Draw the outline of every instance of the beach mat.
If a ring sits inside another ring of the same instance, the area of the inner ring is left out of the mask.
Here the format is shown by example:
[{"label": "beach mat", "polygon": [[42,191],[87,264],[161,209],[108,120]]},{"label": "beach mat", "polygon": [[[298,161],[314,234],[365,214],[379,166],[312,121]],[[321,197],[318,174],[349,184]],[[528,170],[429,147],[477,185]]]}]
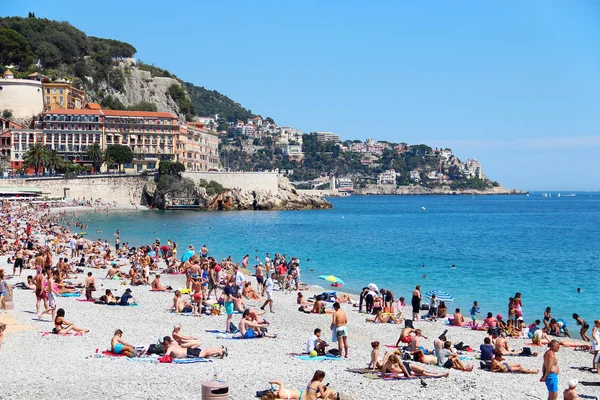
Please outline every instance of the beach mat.
[{"label": "beach mat", "polygon": [[438,378],[442,377],[420,376],[413,376],[407,377],[403,375],[398,376],[391,374],[387,374],[384,378],[379,371],[373,371],[368,368],[356,368],[354,369],[347,369],[346,371],[363,375],[365,378],[372,379],[395,380],[410,380],[419,379]]},{"label": "beach mat", "polygon": [[59,297],[80,297],[81,295],[81,293],[62,293],[64,294],[60,294]]},{"label": "beach mat", "polygon": [[106,351],[102,351],[102,355],[108,357],[127,357],[123,354],[118,354],[105,350]]},{"label": "beach mat", "polygon": [[309,355],[296,355],[295,358],[300,360],[307,361],[313,361],[334,360],[343,360],[344,358],[331,355],[320,356],[312,357]]},{"label": "beach mat", "polygon": [[50,336],[57,336],[55,337],[62,336],[84,336],[85,334],[86,333],[69,332],[66,334],[58,334],[51,332],[47,332],[39,331],[38,333],[42,335],[43,337]]},{"label": "beach mat", "polygon": [[443,378],[440,376],[435,376],[437,377],[429,376],[413,376],[407,377],[403,375],[389,375],[385,374],[387,375],[381,378],[386,381],[395,380],[405,380],[426,379],[430,379]]},{"label": "beach mat", "polygon": [[81,302],[88,302],[93,303],[96,301],[94,300],[78,299],[76,299],[76,301]]},{"label": "beach mat", "polygon": [[596,382],[584,381],[579,381],[579,385],[580,384],[584,386],[600,386],[600,381]]},{"label": "beach mat", "polygon": [[204,358],[187,358],[185,359],[173,359],[172,363],[177,364],[184,364],[201,363],[212,362],[212,360]]}]

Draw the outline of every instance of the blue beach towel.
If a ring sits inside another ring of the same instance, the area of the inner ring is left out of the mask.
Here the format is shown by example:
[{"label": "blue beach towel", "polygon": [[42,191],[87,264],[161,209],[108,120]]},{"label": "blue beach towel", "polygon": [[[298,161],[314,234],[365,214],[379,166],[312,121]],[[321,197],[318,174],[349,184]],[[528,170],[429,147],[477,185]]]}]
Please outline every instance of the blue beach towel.
[{"label": "blue beach towel", "polygon": [[202,358],[188,358],[184,359],[173,359],[173,363],[176,364],[183,364],[200,363],[211,362],[213,361],[208,359]]},{"label": "blue beach towel", "polygon": [[81,293],[62,293],[64,294],[60,294],[59,297],[80,297],[81,295]]}]

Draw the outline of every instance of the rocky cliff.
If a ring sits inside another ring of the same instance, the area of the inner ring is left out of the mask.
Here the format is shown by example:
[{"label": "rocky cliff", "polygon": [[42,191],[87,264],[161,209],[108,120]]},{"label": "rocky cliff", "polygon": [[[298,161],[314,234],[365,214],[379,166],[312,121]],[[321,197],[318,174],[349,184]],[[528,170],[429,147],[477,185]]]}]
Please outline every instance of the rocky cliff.
[{"label": "rocky cliff", "polygon": [[332,208],[332,204],[324,199],[317,196],[300,193],[292,186],[286,178],[278,178],[278,191],[274,193],[263,190],[244,190],[237,188],[229,189],[217,194],[209,194],[206,188],[194,183],[191,179],[174,177],[164,177],[157,183],[150,181],[144,186],[143,197],[143,203],[155,208],[162,209],[193,208],[207,210],[292,210],[325,209]]},{"label": "rocky cliff", "polygon": [[[181,113],[177,104],[167,93],[168,88],[174,84],[181,85],[181,82],[174,78],[168,77],[153,77],[151,72],[140,69],[134,59],[125,59],[113,66],[113,71],[116,71],[116,75],[122,77],[123,89],[118,91],[106,81],[98,83],[98,90],[87,92],[89,100],[100,102],[104,98],[108,96],[112,96],[120,101],[125,106],[131,106],[139,103],[143,101],[155,104],[158,111],[179,114]],[[93,80],[89,76],[88,79]]]}]

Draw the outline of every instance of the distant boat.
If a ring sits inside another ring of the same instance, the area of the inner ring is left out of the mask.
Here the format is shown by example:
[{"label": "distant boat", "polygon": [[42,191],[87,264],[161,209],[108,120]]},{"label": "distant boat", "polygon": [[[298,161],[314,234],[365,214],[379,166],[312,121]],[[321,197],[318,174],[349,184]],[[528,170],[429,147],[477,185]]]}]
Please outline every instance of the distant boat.
[{"label": "distant boat", "polygon": [[561,197],[561,193],[558,193],[557,196],[558,197],[560,198]]},{"label": "distant boat", "polygon": [[543,193],[542,196],[544,197],[548,197],[548,194],[547,193]]},{"label": "distant boat", "polygon": [[426,208],[422,206],[421,208],[424,212],[426,209]]},{"label": "distant boat", "polygon": [[577,195],[572,193],[570,194],[563,195],[563,197],[574,197]]}]

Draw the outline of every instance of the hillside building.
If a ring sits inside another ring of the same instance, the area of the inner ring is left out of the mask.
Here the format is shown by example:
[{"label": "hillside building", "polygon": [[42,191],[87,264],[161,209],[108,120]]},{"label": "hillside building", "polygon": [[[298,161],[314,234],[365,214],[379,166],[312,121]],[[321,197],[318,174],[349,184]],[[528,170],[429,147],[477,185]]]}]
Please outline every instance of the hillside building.
[{"label": "hillside building", "polygon": [[47,82],[42,83],[43,91],[44,108],[46,111],[58,109],[81,109],[85,107],[85,91],[74,88],[69,82]]},{"label": "hillside building", "polygon": [[34,80],[20,79],[14,79],[13,74],[7,69],[0,80],[0,110],[12,110],[14,119],[25,119],[34,117],[43,111],[42,88],[42,83]]},{"label": "hillside building", "polygon": [[316,132],[318,142],[326,142],[328,141],[336,143],[340,143],[340,139],[339,135],[337,135],[331,132],[327,132],[320,131]]},{"label": "hillside building", "polygon": [[177,161],[183,163],[188,171],[208,171],[218,169],[219,165],[218,148],[219,140],[217,136],[204,128],[201,124],[189,124],[185,125],[181,125],[179,131],[179,136],[177,142]]},{"label": "hillside building", "polygon": [[394,184],[395,186],[396,182],[397,172],[393,169],[389,169],[391,170],[387,170],[382,173],[378,174],[377,183],[379,185]]}]

